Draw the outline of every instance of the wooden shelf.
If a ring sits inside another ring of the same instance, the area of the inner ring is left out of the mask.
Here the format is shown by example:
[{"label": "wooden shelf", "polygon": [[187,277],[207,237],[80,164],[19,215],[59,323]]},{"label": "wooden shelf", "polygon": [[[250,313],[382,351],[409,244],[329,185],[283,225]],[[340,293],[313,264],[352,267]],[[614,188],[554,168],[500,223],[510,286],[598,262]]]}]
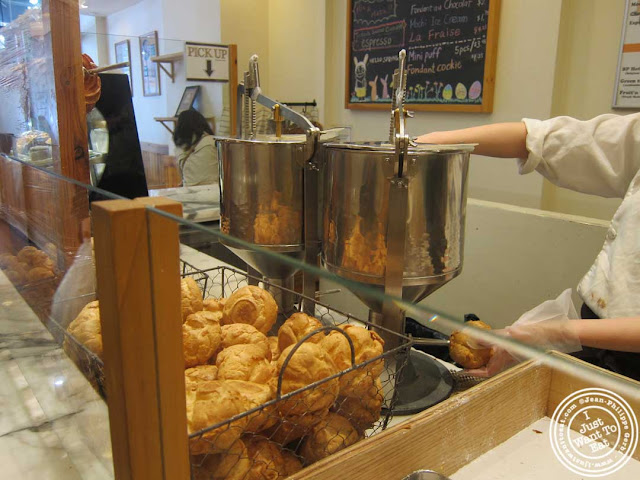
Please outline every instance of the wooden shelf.
[{"label": "wooden shelf", "polygon": [[174,123],[177,121],[177,117],[154,117],[154,120],[160,123],[169,133],[173,134],[174,131],[175,130],[165,123],[168,122]]},{"label": "wooden shelf", "polygon": [[119,69],[126,68],[130,67],[130,66],[129,62],[122,62],[114,64],[92,69],[86,71],[91,74],[95,74],[114,70]]},{"label": "wooden shelf", "polygon": [[[177,52],[175,53],[167,54],[156,56],[150,58],[151,61],[157,63],[161,70],[163,70],[169,77],[174,84],[175,80],[175,72],[174,63],[177,61],[182,61],[184,57],[184,52]],[[169,68],[166,67],[165,64],[169,64]]]},{"label": "wooden shelf", "polygon": [[[172,134],[174,133],[174,129],[169,126],[166,122],[170,122],[173,124],[177,123],[178,117],[154,117],[154,120],[158,122],[168,131]],[[211,116],[206,116],[205,119],[210,123],[215,133],[215,117]]]}]

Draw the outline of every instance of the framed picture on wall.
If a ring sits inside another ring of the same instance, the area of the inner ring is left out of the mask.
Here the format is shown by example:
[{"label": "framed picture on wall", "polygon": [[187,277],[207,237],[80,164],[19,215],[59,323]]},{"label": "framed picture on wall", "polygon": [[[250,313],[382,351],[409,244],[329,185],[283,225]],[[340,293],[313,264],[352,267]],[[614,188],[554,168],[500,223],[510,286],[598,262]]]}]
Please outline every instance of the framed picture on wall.
[{"label": "framed picture on wall", "polygon": [[160,77],[158,64],[151,60],[153,57],[158,56],[158,38],[157,30],[139,37],[141,63],[142,69],[142,74],[143,96],[157,96],[161,94]]},{"label": "framed picture on wall", "polygon": [[186,86],[176,112],[174,116],[177,117],[181,113],[192,108],[194,104],[196,98],[200,90],[199,84],[194,86]]},{"label": "framed picture on wall", "polygon": [[123,73],[127,74],[129,78],[130,87],[131,91],[131,95],[133,96],[133,80],[131,74],[131,57],[130,42],[128,39],[120,42],[115,43],[114,47],[115,49],[115,58],[116,63],[128,62],[128,66],[121,69]]}]

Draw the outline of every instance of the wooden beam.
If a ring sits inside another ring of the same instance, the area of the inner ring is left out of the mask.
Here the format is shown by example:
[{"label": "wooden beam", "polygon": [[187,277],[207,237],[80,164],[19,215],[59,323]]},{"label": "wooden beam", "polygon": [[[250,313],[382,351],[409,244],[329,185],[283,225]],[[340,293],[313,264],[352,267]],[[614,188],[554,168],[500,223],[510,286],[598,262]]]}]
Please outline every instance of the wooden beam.
[{"label": "wooden beam", "polygon": [[229,79],[228,86],[229,93],[230,125],[230,136],[235,137],[238,133],[236,129],[237,103],[238,70],[237,59],[237,45],[233,44],[229,44]]},{"label": "wooden beam", "polygon": [[[93,209],[96,266],[103,338],[105,373],[115,477],[119,480],[185,480],[189,479],[181,336],[177,333],[181,328],[177,234],[177,224],[149,215],[144,201],[115,200],[93,203]],[[166,205],[162,199],[156,201],[173,213],[179,210],[174,206]]]},{"label": "wooden beam", "polygon": [[[186,418],[184,371],[184,360],[182,346],[182,326],[180,286],[179,243],[179,225],[176,221],[147,210],[147,220],[149,237],[150,269],[152,281],[152,300],[154,315],[154,326],[157,356],[158,388],[160,415],[162,427],[162,452],[164,460],[164,478],[189,480],[190,467]],[[162,197],[146,197],[135,199],[140,203],[182,218],[182,204]]]},{"label": "wooden beam", "polygon": [[527,362],[484,382],[479,386],[459,394],[421,413],[404,423],[391,428],[312,465],[294,475],[295,479],[331,480],[339,478],[360,479],[400,479],[414,471],[422,469],[432,469],[448,477],[467,464],[508,439],[535,421],[543,417],[545,413],[551,374],[549,370]]},{"label": "wooden beam", "polygon": [[[79,5],[77,0],[44,0],[43,5],[44,22],[48,16],[50,24],[46,40],[50,45],[53,62],[53,78],[55,89],[55,110],[57,114],[57,129],[53,127],[53,151],[54,165],[58,173],[86,184],[90,183],[85,101],[84,94],[79,17]],[[58,203],[58,238],[55,243],[64,251],[67,262],[71,262],[76,250],[83,241],[82,219],[87,218],[89,210],[88,193],[85,189],[62,181],[57,181],[57,191],[53,196]]]},{"label": "wooden beam", "polygon": [[79,14],[79,5],[77,0],[45,0],[43,4],[44,14],[49,16],[50,26],[49,36],[53,65],[58,123],[57,142],[60,158],[59,173],[82,182],[88,183],[89,177],[88,146],[81,45]]}]

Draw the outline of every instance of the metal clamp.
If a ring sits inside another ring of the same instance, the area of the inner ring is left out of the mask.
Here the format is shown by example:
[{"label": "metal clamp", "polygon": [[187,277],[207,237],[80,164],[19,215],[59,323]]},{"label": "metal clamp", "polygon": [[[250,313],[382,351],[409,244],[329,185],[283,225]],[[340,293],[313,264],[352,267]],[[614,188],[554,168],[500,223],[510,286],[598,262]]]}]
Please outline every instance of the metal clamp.
[{"label": "metal clamp", "polygon": [[395,155],[397,166],[397,174],[390,179],[389,200],[389,217],[386,235],[387,254],[384,278],[384,292],[386,297],[383,303],[383,314],[385,325],[394,331],[404,333],[404,313],[401,307],[388,297],[402,298],[403,294],[404,261],[405,253],[406,226],[408,206],[408,193],[409,179],[404,176],[404,164],[408,151],[410,140],[405,131],[406,112],[404,105],[406,90],[406,50],[401,50],[399,54],[399,67],[394,74],[394,84],[395,90],[392,97],[392,124],[390,128],[390,140],[395,146]]}]

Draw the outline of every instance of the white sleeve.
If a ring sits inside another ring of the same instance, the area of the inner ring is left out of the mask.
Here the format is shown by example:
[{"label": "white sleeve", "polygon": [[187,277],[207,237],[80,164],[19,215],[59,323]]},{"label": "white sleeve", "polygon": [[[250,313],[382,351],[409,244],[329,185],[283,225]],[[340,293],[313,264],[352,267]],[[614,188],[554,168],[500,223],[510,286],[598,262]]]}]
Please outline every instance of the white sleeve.
[{"label": "white sleeve", "polygon": [[582,121],[569,117],[557,117],[544,121],[528,119],[523,119],[527,129],[526,147],[529,153],[528,159],[519,159],[520,174],[525,174],[536,170],[554,184],[581,192],[606,197],[624,197],[632,180],[640,168],[640,113],[623,116],[609,114],[599,116],[587,121]]}]

